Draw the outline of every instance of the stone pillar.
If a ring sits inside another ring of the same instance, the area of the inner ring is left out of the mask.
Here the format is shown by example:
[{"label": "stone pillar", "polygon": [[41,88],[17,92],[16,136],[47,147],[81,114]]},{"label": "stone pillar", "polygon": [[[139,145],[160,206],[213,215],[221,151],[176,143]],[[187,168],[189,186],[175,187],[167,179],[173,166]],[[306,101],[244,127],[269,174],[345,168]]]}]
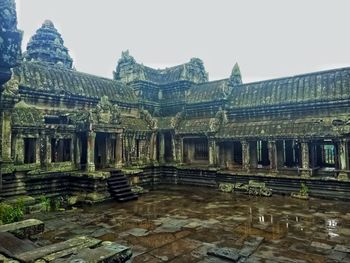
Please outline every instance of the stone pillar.
[{"label": "stone pillar", "polygon": [[268,152],[270,164],[270,168],[271,172],[277,173],[277,152],[276,141],[274,140],[269,140],[268,143]]},{"label": "stone pillar", "polygon": [[277,159],[276,161],[277,171],[280,167],[281,169],[284,165],[284,150],[285,150],[283,146],[283,140],[280,140],[276,142],[276,157]]},{"label": "stone pillar", "polygon": [[241,142],[242,146],[242,168],[248,172],[249,172],[250,164],[250,146],[249,142],[245,141],[243,141]]},{"label": "stone pillar", "polygon": [[115,166],[117,167],[121,167],[123,162],[122,158],[123,144],[123,140],[122,135],[121,133],[117,133],[116,136],[116,144],[115,148],[116,150],[115,157],[116,155],[115,162]]},{"label": "stone pillar", "polygon": [[179,135],[176,139],[175,143],[176,153],[176,161],[180,163],[183,163],[183,137],[182,139]]},{"label": "stone pillar", "polygon": [[152,160],[154,161],[158,161],[157,158],[157,133],[153,133],[153,150],[152,154],[153,154]]},{"label": "stone pillar", "polygon": [[309,146],[308,142],[304,141],[302,142],[301,143],[301,161],[302,165],[301,170],[301,176],[305,177],[309,177],[310,175],[310,169],[309,158],[310,160],[309,151]]},{"label": "stone pillar", "polygon": [[217,156],[216,151],[216,144],[215,139],[211,138],[209,138],[208,141],[208,146],[209,150],[208,148],[209,158],[209,165],[214,166],[215,166],[217,162],[216,161],[217,158],[215,157]]},{"label": "stone pillar", "polygon": [[40,159],[41,153],[41,148],[40,150],[41,144],[40,139],[38,135],[38,138],[35,138],[35,163],[40,165],[40,163],[41,157]]},{"label": "stone pillar", "polygon": [[16,164],[23,164],[24,162],[24,140],[21,136],[17,134],[15,138],[15,151],[14,160]]},{"label": "stone pillar", "polygon": [[2,115],[2,129],[1,133],[2,139],[1,137],[2,149],[2,161],[6,163],[7,162],[11,162],[11,132],[12,134],[11,125],[11,113],[7,111],[5,111],[1,113]]},{"label": "stone pillar", "polygon": [[251,142],[249,142],[249,148],[250,162],[250,166],[248,167],[256,169],[258,165],[257,154],[257,142],[255,141]]},{"label": "stone pillar", "polygon": [[338,146],[338,151],[339,171],[338,179],[341,180],[348,180],[349,178],[349,162],[348,141],[347,139],[343,139],[339,141]]},{"label": "stone pillar", "polygon": [[51,137],[48,135],[46,135],[45,138],[45,150],[44,165],[47,169],[49,165],[50,164],[51,164],[52,151],[51,144]]},{"label": "stone pillar", "polygon": [[174,138],[175,136],[172,132],[171,134],[171,147],[172,157],[172,161],[175,161],[176,159],[176,149],[175,142],[175,138]]},{"label": "stone pillar", "polygon": [[81,138],[82,137],[78,136],[73,137],[75,138],[75,142],[74,145],[75,143],[74,157],[75,161],[74,161],[77,168],[80,169],[81,169],[81,162],[82,146]]},{"label": "stone pillar", "polygon": [[92,172],[95,171],[95,145],[96,133],[92,131],[90,131],[88,132],[87,141],[88,139],[87,146],[87,165],[86,169],[88,172]]},{"label": "stone pillar", "polygon": [[164,135],[163,133],[159,133],[159,161],[160,163],[164,163],[165,157],[164,159],[165,153],[165,140]]}]

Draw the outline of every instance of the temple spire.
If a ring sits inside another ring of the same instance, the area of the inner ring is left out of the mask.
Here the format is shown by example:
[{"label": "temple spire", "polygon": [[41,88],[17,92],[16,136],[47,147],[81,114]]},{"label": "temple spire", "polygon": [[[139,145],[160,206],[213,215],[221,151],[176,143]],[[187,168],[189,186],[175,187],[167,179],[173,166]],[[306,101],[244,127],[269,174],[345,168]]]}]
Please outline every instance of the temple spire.
[{"label": "temple spire", "polygon": [[230,85],[233,86],[242,84],[242,79],[240,69],[238,63],[235,63],[234,67],[233,67],[229,81]]},{"label": "temple spire", "polygon": [[25,60],[30,61],[38,61],[46,63],[52,65],[60,66],[65,68],[72,69],[73,61],[68,52],[68,49],[64,46],[64,42],[60,34],[55,27],[51,20],[45,20],[41,27],[37,30],[35,35],[33,35],[29,42],[27,46],[27,50],[25,54]]},{"label": "temple spire", "polygon": [[15,66],[19,63],[21,55],[21,51],[22,31],[17,29],[17,19],[16,8],[14,0],[0,0],[0,63],[0,75],[1,81],[0,85],[10,78],[9,69]]}]

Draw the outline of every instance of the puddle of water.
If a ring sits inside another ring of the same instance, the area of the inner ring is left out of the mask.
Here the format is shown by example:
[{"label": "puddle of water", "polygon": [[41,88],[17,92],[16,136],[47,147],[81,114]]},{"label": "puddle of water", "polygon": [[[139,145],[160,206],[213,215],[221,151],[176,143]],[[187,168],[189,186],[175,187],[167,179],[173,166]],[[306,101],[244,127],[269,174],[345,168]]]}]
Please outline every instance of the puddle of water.
[{"label": "puddle of water", "polygon": [[52,213],[35,215],[38,219],[42,219],[45,223],[47,231],[43,234],[41,242],[47,241],[55,243],[76,235],[89,235],[105,240],[117,241],[127,245],[135,247],[138,255],[134,262],[142,262],[141,257],[159,261],[175,260],[195,252],[200,247],[218,245],[241,249],[247,239],[252,236],[264,237],[264,241],[253,255],[263,258],[270,256],[275,258],[284,257],[297,261],[312,262],[323,262],[326,254],[311,247],[310,244],[315,240],[324,244],[329,244],[333,247],[337,244],[350,244],[350,215],[347,202],[312,199],[306,201],[293,199],[289,197],[275,196],[268,198],[253,197],[241,194],[225,194],[212,189],[189,187],[167,187],[167,189],[160,189],[152,191],[141,197],[136,201],[125,203],[110,202],[69,212]]}]

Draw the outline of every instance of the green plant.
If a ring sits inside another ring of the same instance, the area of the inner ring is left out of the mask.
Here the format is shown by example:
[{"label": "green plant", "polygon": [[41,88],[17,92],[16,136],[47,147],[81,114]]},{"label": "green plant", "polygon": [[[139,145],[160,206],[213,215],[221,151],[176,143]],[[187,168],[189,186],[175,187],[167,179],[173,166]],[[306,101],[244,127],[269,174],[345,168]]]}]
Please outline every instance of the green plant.
[{"label": "green plant", "polygon": [[301,187],[300,192],[301,195],[306,195],[304,196],[308,195],[309,190],[307,186],[303,183],[301,183]]},{"label": "green plant", "polygon": [[58,211],[63,205],[63,197],[55,197],[57,198],[52,198],[50,202],[51,210],[54,211]]},{"label": "green plant", "polygon": [[51,210],[51,203],[49,198],[43,195],[41,196],[40,197],[40,203],[43,210],[47,212]]},{"label": "green plant", "polygon": [[24,203],[23,199],[18,199],[14,205],[7,204],[3,203],[0,203],[0,220],[3,224],[7,224],[20,221],[23,219],[24,215]]}]

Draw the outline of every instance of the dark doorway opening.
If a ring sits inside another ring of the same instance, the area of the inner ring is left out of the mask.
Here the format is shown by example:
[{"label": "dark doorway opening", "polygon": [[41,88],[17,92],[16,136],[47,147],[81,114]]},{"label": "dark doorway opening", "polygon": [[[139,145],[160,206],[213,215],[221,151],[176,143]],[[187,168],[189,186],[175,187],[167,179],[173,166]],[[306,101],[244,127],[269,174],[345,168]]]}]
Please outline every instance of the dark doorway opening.
[{"label": "dark doorway opening", "polygon": [[87,137],[87,133],[85,132],[83,132],[79,134],[80,141],[81,145],[80,154],[81,155],[80,160],[80,165],[81,169],[85,169],[87,166],[87,142],[88,138]]},{"label": "dark doorway opening", "polygon": [[107,134],[98,132],[97,134],[96,132],[95,147],[95,168],[98,169],[102,169],[107,167]]},{"label": "dark doorway opening", "polygon": [[268,146],[268,142],[263,140],[258,140],[257,143],[257,154],[258,168],[260,168],[265,167],[270,165],[269,155]]},{"label": "dark doorway opening", "polygon": [[170,132],[166,132],[165,134],[164,132],[164,145],[165,149],[164,156],[165,161],[173,161],[172,143],[172,136]]},{"label": "dark doorway opening", "polygon": [[25,138],[24,141],[24,163],[28,164],[31,163],[35,163],[36,161],[36,139],[32,138]]}]

